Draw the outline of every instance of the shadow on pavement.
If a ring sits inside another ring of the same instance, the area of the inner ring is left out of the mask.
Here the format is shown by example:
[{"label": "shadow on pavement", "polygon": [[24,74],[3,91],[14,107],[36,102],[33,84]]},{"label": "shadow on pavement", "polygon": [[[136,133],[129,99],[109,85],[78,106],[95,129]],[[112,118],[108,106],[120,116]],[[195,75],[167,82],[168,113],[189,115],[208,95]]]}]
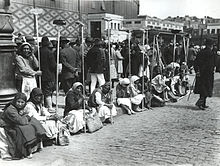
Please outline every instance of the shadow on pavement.
[{"label": "shadow on pavement", "polygon": [[197,107],[193,105],[166,105],[169,107],[179,109],[183,109],[197,111],[203,111],[201,110]]}]

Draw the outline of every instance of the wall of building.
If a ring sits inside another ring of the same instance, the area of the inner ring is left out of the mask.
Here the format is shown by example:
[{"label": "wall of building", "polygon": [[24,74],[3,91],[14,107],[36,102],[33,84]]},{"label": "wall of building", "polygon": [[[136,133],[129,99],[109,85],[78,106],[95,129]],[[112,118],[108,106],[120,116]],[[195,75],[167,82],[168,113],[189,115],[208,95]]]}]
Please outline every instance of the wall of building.
[{"label": "wall of building", "polygon": [[132,27],[139,28],[144,28],[153,29],[168,30],[175,29],[183,31],[183,23],[180,23],[169,21],[164,20],[147,18],[143,17],[144,18],[131,19],[127,19],[123,21],[124,25],[122,25],[126,28],[130,28]]},{"label": "wall of building", "polygon": [[120,15],[125,17],[123,18],[137,18],[138,14],[138,8],[137,4],[135,0],[97,0],[81,0],[82,6],[82,12],[87,13],[107,13]]},{"label": "wall of building", "polygon": [[207,28],[207,34],[215,34],[220,33],[220,23],[208,23]]},{"label": "wall of building", "polygon": [[[36,7],[41,8],[43,9],[43,13],[38,15],[39,33],[39,37],[46,36],[54,38],[57,36],[57,28],[53,23],[54,20],[59,19],[66,20],[66,25],[60,27],[61,33],[61,35],[65,36],[69,38],[76,38],[79,34],[79,27],[75,22],[80,19],[79,18],[79,13],[75,11],[72,10],[72,6],[70,11],[69,8],[65,9],[65,2],[69,1],[68,0],[64,0],[64,2],[62,5],[56,0],[56,2],[51,1],[47,0],[36,0],[35,2]],[[9,8],[12,13],[14,26],[14,33],[16,36],[19,32],[23,35],[31,35],[36,36],[36,32],[34,22],[34,15],[31,14],[29,10],[33,8],[33,0],[12,0],[11,3],[10,8]],[[82,14],[82,16],[83,22],[87,23],[87,14]],[[87,26],[85,26],[85,32],[87,32]],[[69,5],[73,5],[73,1]]]},{"label": "wall of building", "polygon": [[44,36],[55,37],[57,36],[57,30],[53,24],[53,20],[57,19],[61,19],[66,20],[66,25],[61,27],[61,35],[67,36],[70,38],[76,38],[79,33],[79,26],[74,23],[82,17],[83,22],[85,23],[85,27],[84,31],[86,36],[88,31],[87,19],[89,13],[109,13],[124,16],[124,18],[130,18],[137,17],[138,5],[132,0],[123,0],[119,1],[115,0],[110,1],[108,0],[95,0],[97,1],[91,0],[11,0],[11,4],[9,8],[12,13],[14,26],[14,33],[16,36],[19,32],[23,35],[32,35],[36,36],[36,31],[34,21],[34,16],[30,12],[30,8],[31,10],[34,6],[37,8],[42,8],[44,12],[38,16],[39,28],[39,35],[40,37]]}]

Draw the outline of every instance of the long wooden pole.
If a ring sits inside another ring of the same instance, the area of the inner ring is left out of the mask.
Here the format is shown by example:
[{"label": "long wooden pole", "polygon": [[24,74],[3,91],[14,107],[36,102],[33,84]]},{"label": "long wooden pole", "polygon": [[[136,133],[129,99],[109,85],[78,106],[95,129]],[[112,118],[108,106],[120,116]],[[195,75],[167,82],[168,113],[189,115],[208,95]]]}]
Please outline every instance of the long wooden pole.
[{"label": "long wooden pole", "polygon": [[[110,31],[110,21],[112,20],[107,20],[108,24],[108,51],[109,65],[109,79],[111,84],[111,71],[110,73],[111,67],[111,54],[110,39],[110,34],[111,36]],[[110,99],[111,105],[113,103],[112,100],[112,86],[110,83]],[[110,109],[110,114],[111,124],[113,124],[113,122],[112,109]]]},{"label": "long wooden pole", "polygon": [[[41,61],[40,58],[41,60],[40,55],[39,40],[39,29],[38,18],[38,14],[35,14],[36,25],[36,29],[37,41],[37,46],[38,58],[39,66],[39,70],[41,70],[41,66],[39,65],[41,64],[40,61]],[[39,77],[39,87],[41,90],[41,74]]]},{"label": "long wooden pole", "polygon": [[60,50],[59,52],[60,48],[60,28],[58,25],[58,37],[57,42],[58,40],[57,47],[57,63],[56,78],[56,112],[58,112],[58,96],[59,94],[58,95],[59,91],[59,81],[58,83],[59,77],[58,79],[59,75],[59,54]]},{"label": "long wooden pole", "polygon": [[176,42],[176,34],[174,34],[173,47],[173,62],[175,62],[175,56]]},{"label": "long wooden pole", "polygon": [[130,37],[131,33],[130,35],[131,31],[129,29],[128,34],[128,48],[129,54],[128,52],[129,57],[129,61],[128,68],[129,69],[128,78],[131,78],[131,41]]},{"label": "long wooden pole", "polygon": [[[153,63],[155,51],[155,35],[153,38],[153,46],[152,44],[153,49],[152,53],[153,55],[152,56],[152,60],[150,70],[150,92],[152,95],[153,96],[152,90],[152,86],[153,72],[153,66],[154,68],[152,61]],[[151,97],[150,103],[150,107],[152,102],[151,100],[153,99]]]},{"label": "long wooden pole", "polygon": [[[83,97],[85,97],[85,87],[86,89],[85,84],[85,76],[84,61],[84,25],[81,25],[81,50],[82,58],[81,56],[82,60],[82,75],[83,89]],[[85,123],[86,121],[85,116],[85,100],[83,100],[83,115],[84,121]],[[84,127],[84,133],[86,133],[86,122],[85,124]]]},{"label": "long wooden pole", "polygon": [[[144,50],[145,42],[145,30],[143,30],[143,42],[142,40],[143,46],[142,61],[143,68],[142,73],[142,95],[144,95],[144,89],[145,91],[144,84],[144,77],[145,73],[144,75],[145,69],[145,48]],[[142,100],[142,110],[144,107],[144,103]]]}]

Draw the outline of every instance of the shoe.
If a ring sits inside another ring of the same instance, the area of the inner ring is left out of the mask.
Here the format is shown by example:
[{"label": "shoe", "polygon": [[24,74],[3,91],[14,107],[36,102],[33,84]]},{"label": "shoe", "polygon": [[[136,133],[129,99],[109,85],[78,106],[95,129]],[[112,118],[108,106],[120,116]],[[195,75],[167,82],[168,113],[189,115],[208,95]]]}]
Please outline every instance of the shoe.
[{"label": "shoe", "polygon": [[131,111],[127,111],[129,112],[126,114],[131,115],[132,114]]},{"label": "shoe", "polygon": [[209,106],[205,105],[206,106],[202,106],[205,108],[209,108]]},{"label": "shoe", "polygon": [[29,159],[32,159],[33,157],[32,153],[26,157]]},{"label": "shoe", "polygon": [[6,161],[10,161],[14,158],[10,157],[3,157],[2,160]]},{"label": "shoe", "polygon": [[54,103],[52,103],[52,107],[56,107],[56,104]]},{"label": "shoe", "polygon": [[205,107],[202,106],[197,103],[195,105],[201,110],[205,110]]},{"label": "shoe", "polygon": [[132,110],[131,110],[131,114],[137,114]]},{"label": "shoe", "polygon": [[204,110],[206,109],[202,106],[199,106],[199,109]]},{"label": "shoe", "polygon": [[107,118],[104,122],[105,123],[112,123],[112,122],[111,118]]},{"label": "shoe", "polygon": [[135,112],[142,112],[142,108],[141,110],[139,107],[135,110],[133,111]]},{"label": "shoe", "polygon": [[145,111],[149,110],[149,108],[144,107],[140,110]]}]

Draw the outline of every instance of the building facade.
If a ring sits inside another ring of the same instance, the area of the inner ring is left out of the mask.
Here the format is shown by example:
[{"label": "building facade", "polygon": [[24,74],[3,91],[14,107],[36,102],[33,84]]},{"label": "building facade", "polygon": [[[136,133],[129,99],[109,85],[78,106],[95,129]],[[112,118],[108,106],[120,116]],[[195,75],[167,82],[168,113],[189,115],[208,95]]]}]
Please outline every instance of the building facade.
[{"label": "building facade", "polygon": [[138,16],[138,18],[134,19],[125,19],[123,23],[123,27],[126,28],[132,27],[135,28],[155,29],[160,30],[167,30],[169,31],[173,29],[178,30],[184,31],[183,30],[184,24],[182,23],[166,20],[163,20],[155,17],[145,16]]},{"label": "building facade", "polygon": [[207,34],[213,34],[211,35],[220,34],[220,23],[208,23],[207,26]]},{"label": "building facade", "polygon": [[[53,38],[57,37],[57,27],[53,24],[53,20],[61,19],[66,21],[66,25],[61,27],[61,35],[66,36],[69,38],[76,38],[79,34],[80,29],[76,22],[77,20],[81,20],[85,24],[84,29],[85,35],[91,35],[94,28],[88,23],[92,22],[90,15],[107,13],[110,14],[122,16],[124,18],[133,18],[137,17],[139,8],[139,0],[122,0],[120,1],[114,0],[111,1],[107,0],[49,0],[10,0],[10,6],[8,6],[9,11],[12,12],[13,21],[14,27],[14,33],[16,36],[19,32],[23,35],[31,35],[36,36],[36,18],[33,14],[29,13],[32,8],[39,8],[43,9],[43,13],[39,14],[37,19],[39,26],[39,37],[46,36]],[[103,27],[99,30],[105,30],[107,27]],[[88,22],[88,18],[90,18],[90,22]],[[101,35],[105,32],[101,31]],[[103,24],[104,26],[107,24]]]}]

